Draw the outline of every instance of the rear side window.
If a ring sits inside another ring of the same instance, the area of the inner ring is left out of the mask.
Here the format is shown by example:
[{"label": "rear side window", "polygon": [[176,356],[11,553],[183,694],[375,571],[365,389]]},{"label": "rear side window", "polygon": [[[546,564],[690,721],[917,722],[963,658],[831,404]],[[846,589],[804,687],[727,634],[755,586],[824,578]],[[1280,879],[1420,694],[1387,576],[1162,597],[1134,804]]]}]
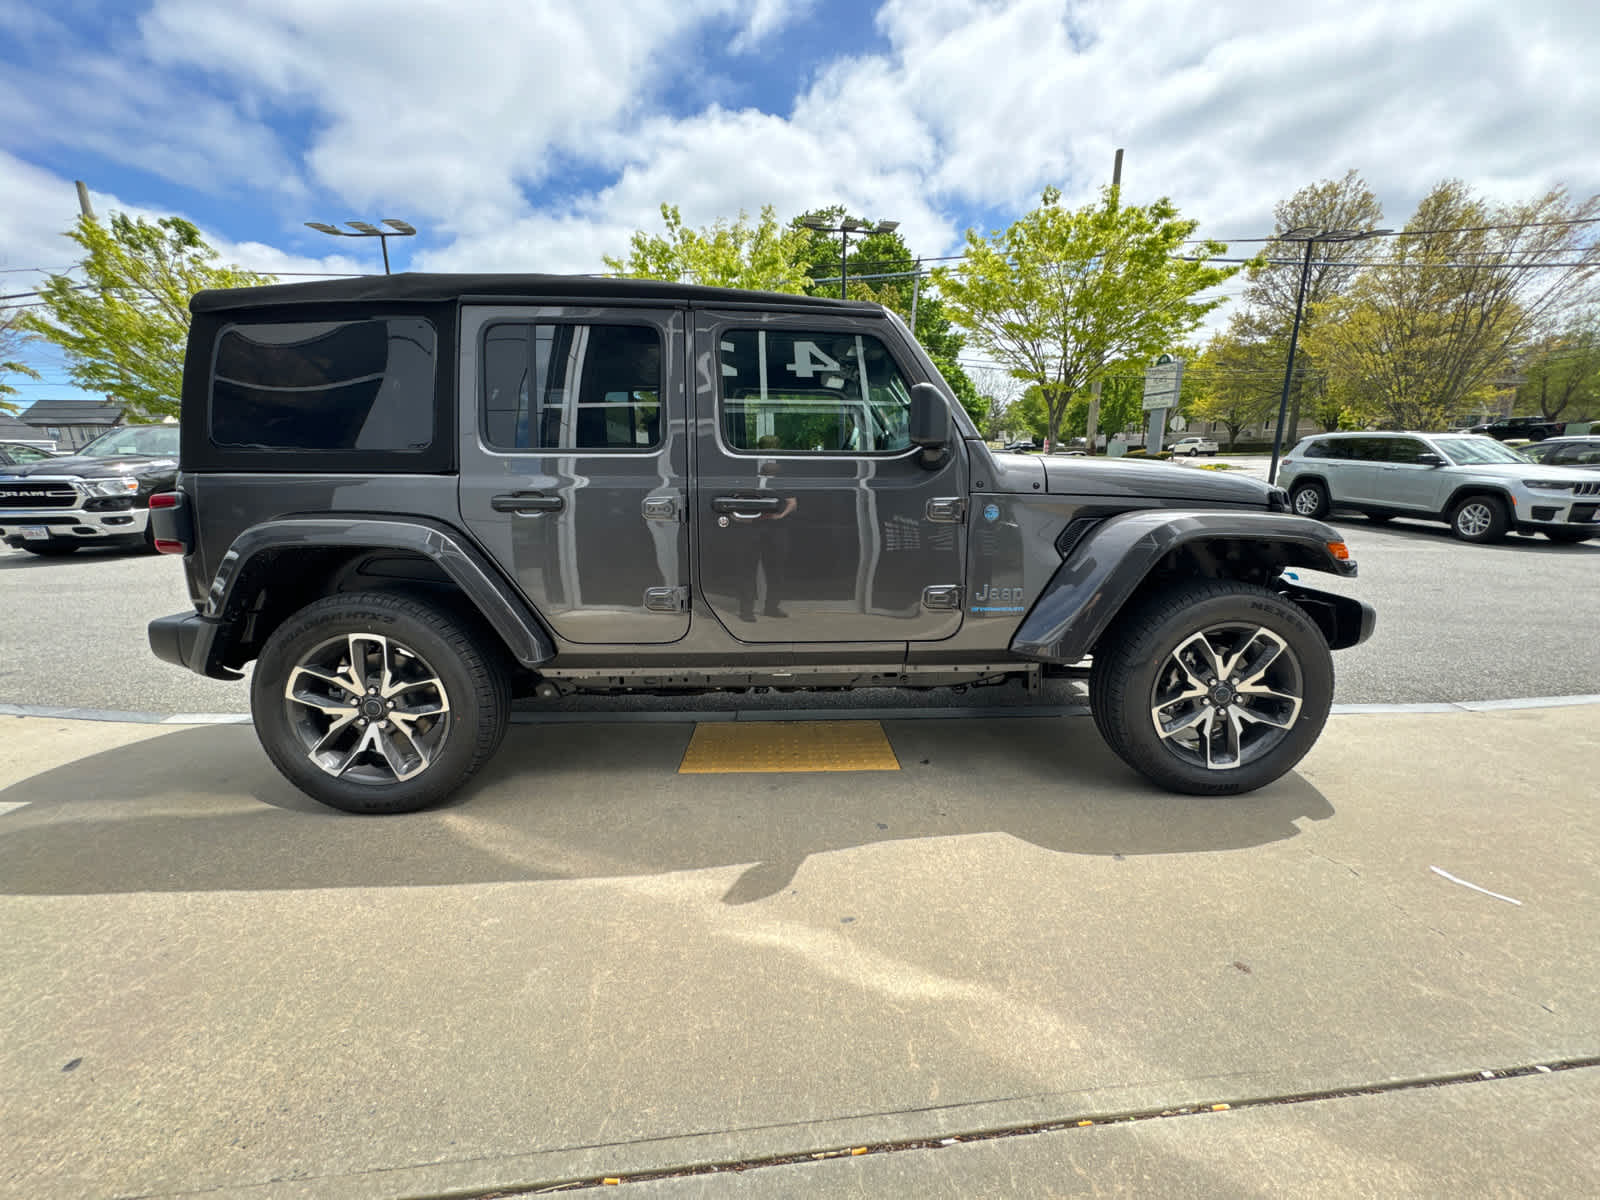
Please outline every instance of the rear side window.
[{"label": "rear side window", "polygon": [[432,322],[415,316],[351,321],[293,322],[226,326],[218,337],[211,379],[211,439],[217,446],[259,450],[345,451],[421,451],[434,440],[436,339]]},{"label": "rear side window", "polygon": [[647,451],[661,446],[662,353],[660,335],[654,327],[560,323],[502,322],[489,325],[483,334],[480,426],[485,444],[501,450],[582,449],[586,450]]}]

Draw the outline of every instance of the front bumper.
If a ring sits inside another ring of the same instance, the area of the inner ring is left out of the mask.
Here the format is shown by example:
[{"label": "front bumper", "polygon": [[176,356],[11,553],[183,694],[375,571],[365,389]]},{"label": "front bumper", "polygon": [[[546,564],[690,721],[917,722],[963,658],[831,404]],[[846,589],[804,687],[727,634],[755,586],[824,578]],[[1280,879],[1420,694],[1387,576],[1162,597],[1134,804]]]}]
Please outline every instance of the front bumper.
[{"label": "front bumper", "polygon": [[81,543],[127,538],[143,538],[149,519],[149,510],[140,506],[118,511],[89,511],[85,508],[54,508],[0,509],[0,541],[15,548],[48,541],[67,541]]},{"label": "front bumper", "polygon": [[1525,532],[1549,529],[1600,534],[1600,494],[1571,497],[1556,493],[1525,492],[1515,496],[1515,522],[1518,529]]}]

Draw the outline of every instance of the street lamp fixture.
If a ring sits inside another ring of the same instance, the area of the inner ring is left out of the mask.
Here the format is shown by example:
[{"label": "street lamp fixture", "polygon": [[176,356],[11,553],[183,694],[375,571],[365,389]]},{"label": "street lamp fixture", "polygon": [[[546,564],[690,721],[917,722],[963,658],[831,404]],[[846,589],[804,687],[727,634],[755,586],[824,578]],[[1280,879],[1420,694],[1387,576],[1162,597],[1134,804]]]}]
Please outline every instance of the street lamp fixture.
[{"label": "street lamp fixture", "polygon": [[391,273],[386,241],[391,237],[414,236],[417,231],[413,226],[403,220],[393,219],[383,219],[382,224],[390,228],[385,231],[366,221],[348,221],[344,223],[356,232],[350,232],[328,223],[311,221],[305,222],[308,227],[325,234],[344,237],[378,237],[382,246],[385,274]]},{"label": "street lamp fixture", "polygon": [[1275,240],[1286,242],[1304,242],[1305,249],[1297,296],[1289,350],[1277,419],[1268,479],[1269,483],[1275,483],[1281,452],[1298,337],[1314,245],[1318,242],[1351,242],[1391,234],[1391,229],[1356,230],[1344,229],[1324,229],[1313,226],[1301,226],[1275,235]]},{"label": "street lamp fixture", "polygon": [[898,228],[899,221],[881,220],[874,224],[870,222],[850,217],[844,218],[836,225],[821,217],[808,217],[801,220],[801,226],[823,233],[838,233],[841,237],[841,258],[840,299],[846,298],[848,241],[851,234],[863,236],[892,232]]}]

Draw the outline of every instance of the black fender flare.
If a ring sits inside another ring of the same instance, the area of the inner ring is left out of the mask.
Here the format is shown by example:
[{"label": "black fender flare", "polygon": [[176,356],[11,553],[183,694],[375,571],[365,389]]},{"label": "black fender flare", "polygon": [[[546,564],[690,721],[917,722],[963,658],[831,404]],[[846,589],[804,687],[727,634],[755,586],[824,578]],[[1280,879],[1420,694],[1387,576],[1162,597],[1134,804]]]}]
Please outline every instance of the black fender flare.
[{"label": "black fender flare", "polygon": [[[433,520],[360,514],[277,518],[246,528],[234,540],[217,567],[200,620],[217,632],[238,618],[240,588],[269,552],[298,549],[392,550],[412,553],[433,563],[463,593],[522,665],[532,667],[556,657],[555,641],[535,611],[499,571],[485,553],[459,531]],[[194,667],[208,675],[228,669],[216,662],[212,637],[206,637],[207,646],[195,648],[203,663]]]},{"label": "black fender flare", "polygon": [[[1155,509],[1134,511],[1106,519],[1080,540],[1054,574],[1014,633],[1009,649],[1023,657],[1053,663],[1075,663],[1088,656],[1101,635],[1156,566],[1179,546],[1216,542],[1243,543],[1277,566],[1323,571],[1348,577],[1357,574],[1355,561],[1335,556],[1331,546],[1344,544],[1342,534],[1319,520],[1276,513],[1240,511]],[[1372,621],[1356,622],[1370,632]]]}]

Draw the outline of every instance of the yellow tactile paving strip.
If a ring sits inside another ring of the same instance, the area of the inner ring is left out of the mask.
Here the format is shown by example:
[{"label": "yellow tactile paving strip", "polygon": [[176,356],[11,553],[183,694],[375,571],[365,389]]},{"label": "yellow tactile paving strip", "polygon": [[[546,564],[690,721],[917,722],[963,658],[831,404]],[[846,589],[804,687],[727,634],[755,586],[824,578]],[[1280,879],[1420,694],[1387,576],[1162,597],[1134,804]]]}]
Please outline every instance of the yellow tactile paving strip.
[{"label": "yellow tactile paving strip", "polygon": [[679,768],[679,773],[773,773],[790,772],[899,771],[899,764],[879,721],[861,721],[731,722],[697,724]]}]

